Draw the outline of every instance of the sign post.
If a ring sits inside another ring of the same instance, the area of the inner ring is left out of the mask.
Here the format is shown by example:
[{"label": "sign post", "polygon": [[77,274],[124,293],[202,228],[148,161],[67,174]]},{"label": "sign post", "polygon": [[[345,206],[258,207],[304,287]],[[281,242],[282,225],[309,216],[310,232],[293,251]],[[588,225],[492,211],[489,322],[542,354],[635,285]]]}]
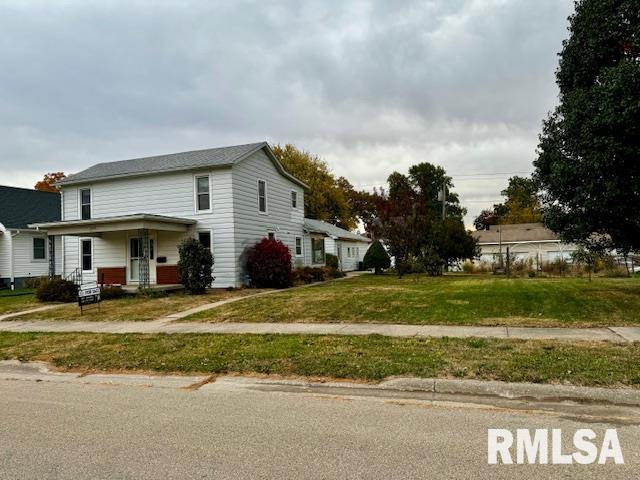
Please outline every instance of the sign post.
[{"label": "sign post", "polygon": [[85,285],[81,285],[78,291],[78,304],[81,310],[81,314],[82,316],[84,306],[92,304],[98,304],[101,300],[100,295],[101,291],[97,284],[89,284]]}]

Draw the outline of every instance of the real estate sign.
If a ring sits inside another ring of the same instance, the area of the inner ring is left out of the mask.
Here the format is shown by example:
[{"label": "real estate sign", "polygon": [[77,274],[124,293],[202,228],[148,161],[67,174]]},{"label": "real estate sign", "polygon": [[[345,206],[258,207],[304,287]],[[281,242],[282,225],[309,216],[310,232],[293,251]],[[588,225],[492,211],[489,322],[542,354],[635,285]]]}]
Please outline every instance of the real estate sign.
[{"label": "real estate sign", "polygon": [[78,293],[78,304],[82,311],[82,307],[87,305],[99,303],[101,300],[100,295],[101,291],[97,284],[89,284],[80,286]]}]

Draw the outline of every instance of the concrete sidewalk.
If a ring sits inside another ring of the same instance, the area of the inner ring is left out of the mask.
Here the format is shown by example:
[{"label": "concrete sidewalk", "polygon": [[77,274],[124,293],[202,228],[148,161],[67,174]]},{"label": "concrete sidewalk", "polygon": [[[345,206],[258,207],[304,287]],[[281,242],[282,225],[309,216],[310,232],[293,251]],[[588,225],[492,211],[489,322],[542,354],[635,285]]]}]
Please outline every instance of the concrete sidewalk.
[{"label": "concrete sidewalk", "polygon": [[362,323],[358,324],[338,323],[215,323],[177,322],[167,319],[144,322],[31,321],[12,321],[0,322],[0,332],[82,332],[105,333],[165,333],[266,334],[370,335],[374,334],[393,337],[415,337],[419,338],[440,337],[468,338],[473,337],[487,338],[577,341],[607,341],[617,343],[640,341],[640,327],[578,328],[552,328],[465,326],[380,324]]}]

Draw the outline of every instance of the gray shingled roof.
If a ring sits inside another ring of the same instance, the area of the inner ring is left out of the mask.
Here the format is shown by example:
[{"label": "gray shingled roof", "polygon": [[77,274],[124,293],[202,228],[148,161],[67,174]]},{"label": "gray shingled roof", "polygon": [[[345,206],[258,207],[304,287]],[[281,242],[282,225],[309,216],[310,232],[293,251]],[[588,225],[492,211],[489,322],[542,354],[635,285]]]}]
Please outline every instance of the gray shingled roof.
[{"label": "gray shingled roof", "polygon": [[46,192],[28,189],[5,186],[0,186],[0,222],[5,228],[12,229],[27,229],[29,223],[59,221],[61,218],[61,199],[59,193],[51,192]]},{"label": "gray shingled roof", "polygon": [[372,242],[369,238],[358,234],[347,231],[334,225],[320,220],[305,218],[304,221],[304,227],[307,232],[316,233],[320,233],[331,236],[336,237],[340,239],[367,242]]},{"label": "gray shingled roof", "polygon": [[229,166],[239,162],[253,153],[265,147],[282,174],[300,185],[305,186],[302,182],[286,172],[273,156],[266,142],[232,146],[146,157],[119,161],[100,163],[78,173],[71,175],[59,182],[60,185],[65,185],[105,179],[175,171],[191,170],[200,168]]},{"label": "gray shingled roof", "polygon": [[[491,225],[489,230],[484,230],[473,232],[473,236],[478,239],[480,244],[494,243],[525,242],[550,241],[558,240],[558,237],[541,223],[524,223],[520,224]],[[502,231],[500,236],[500,230]]]}]

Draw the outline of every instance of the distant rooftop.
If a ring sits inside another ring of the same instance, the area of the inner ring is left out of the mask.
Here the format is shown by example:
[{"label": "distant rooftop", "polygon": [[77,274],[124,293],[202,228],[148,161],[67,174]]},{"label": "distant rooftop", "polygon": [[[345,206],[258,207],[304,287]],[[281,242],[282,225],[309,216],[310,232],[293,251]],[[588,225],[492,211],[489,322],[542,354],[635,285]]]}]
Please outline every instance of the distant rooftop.
[{"label": "distant rooftop", "polygon": [[59,221],[61,218],[61,197],[59,193],[55,192],[47,192],[29,189],[6,186],[0,186],[0,222],[5,228],[22,229],[27,229],[29,223]]},{"label": "distant rooftop", "polygon": [[330,223],[315,219],[305,218],[304,221],[304,227],[307,232],[316,233],[320,233],[341,239],[366,242],[371,242],[370,238],[349,231],[338,227]]},{"label": "distant rooftop", "polygon": [[480,244],[502,243],[517,242],[555,241],[559,240],[556,234],[555,234],[541,223],[522,223],[519,224],[492,225],[489,230],[484,230],[473,232],[473,236],[478,239]]}]

